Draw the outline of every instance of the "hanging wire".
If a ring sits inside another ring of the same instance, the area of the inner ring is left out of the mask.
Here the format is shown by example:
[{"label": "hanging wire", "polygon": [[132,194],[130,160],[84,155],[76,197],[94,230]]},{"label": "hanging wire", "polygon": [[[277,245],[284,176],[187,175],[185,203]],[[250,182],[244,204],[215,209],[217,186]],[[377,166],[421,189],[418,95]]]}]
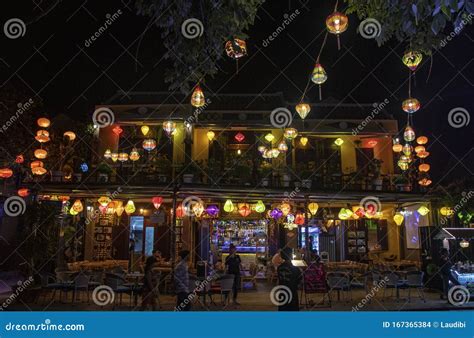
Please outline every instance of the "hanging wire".
[{"label": "hanging wire", "polygon": [[430,59],[430,66],[426,82],[427,84],[429,80],[431,75],[433,64],[433,55],[431,52]]}]

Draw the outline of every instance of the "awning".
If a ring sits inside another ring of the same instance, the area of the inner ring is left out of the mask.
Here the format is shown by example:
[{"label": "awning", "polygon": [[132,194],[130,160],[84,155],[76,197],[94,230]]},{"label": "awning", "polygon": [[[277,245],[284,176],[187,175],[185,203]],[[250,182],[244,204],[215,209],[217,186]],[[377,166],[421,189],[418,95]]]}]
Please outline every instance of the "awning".
[{"label": "awning", "polygon": [[435,236],[435,239],[469,239],[474,238],[474,228],[442,228],[440,232]]}]

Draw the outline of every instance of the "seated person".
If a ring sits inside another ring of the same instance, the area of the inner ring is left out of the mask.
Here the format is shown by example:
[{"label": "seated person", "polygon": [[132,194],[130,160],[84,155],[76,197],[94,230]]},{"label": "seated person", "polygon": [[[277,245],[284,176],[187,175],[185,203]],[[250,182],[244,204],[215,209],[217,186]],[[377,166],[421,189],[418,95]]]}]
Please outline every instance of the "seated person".
[{"label": "seated person", "polygon": [[327,290],[326,273],[324,265],[321,261],[320,256],[313,254],[311,256],[311,261],[304,273],[304,284],[306,292],[326,292]]}]

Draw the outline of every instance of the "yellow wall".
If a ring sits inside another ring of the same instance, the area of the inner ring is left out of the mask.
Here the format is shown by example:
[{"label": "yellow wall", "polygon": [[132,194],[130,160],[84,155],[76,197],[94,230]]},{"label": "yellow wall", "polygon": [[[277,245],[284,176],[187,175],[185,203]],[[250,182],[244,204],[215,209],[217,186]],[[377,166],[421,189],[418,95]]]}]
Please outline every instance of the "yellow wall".
[{"label": "yellow wall", "polygon": [[193,131],[193,136],[192,155],[192,159],[196,161],[201,160],[207,160],[209,155],[209,141],[207,137],[207,129],[199,129],[195,128]]},{"label": "yellow wall", "polygon": [[183,123],[179,123],[178,125],[177,123],[176,134],[172,137],[174,137],[173,142],[173,162],[174,164],[183,163],[185,159],[185,146],[184,142],[185,138],[185,128]]}]

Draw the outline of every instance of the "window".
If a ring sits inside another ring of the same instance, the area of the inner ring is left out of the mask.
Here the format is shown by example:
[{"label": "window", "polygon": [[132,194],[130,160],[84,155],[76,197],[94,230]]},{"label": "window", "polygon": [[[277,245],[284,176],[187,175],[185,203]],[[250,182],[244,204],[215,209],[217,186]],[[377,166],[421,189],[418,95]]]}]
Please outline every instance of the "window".
[{"label": "window", "polygon": [[143,247],[143,239],[144,221],[144,217],[142,216],[131,216],[130,219],[130,239],[134,240],[135,242],[135,248],[134,252],[140,254],[142,253]]}]

